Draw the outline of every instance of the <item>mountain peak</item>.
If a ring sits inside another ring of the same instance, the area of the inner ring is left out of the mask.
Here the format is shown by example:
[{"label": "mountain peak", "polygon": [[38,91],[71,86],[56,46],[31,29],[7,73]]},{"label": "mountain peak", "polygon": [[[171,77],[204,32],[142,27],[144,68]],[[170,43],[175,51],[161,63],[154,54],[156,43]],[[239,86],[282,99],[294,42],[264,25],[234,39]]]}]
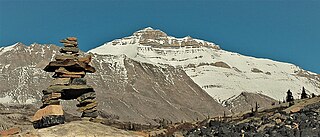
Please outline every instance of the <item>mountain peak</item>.
[{"label": "mountain peak", "polygon": [[141,30],[139,30],[133,33],[133,36],[136,36],[142,39],[157,39],[161,37],[167,37],[167,34],[164,32],[160,30],[151,28],[152,27],[149,27],[145,28]]},{"label": "mountain peak", "polygon": [[[119,45],[137,45],[156,47],[160,48],[165,47],[163,48],[174,47],[206,47],[216,49],[218,49],[219,51],[220,47],[212,42],[208,42],[203,40],[193,38],[189,35],[185,37],[181,38],[177,38],[172,36],[167,35],[166,33],[158,29],[155,29],[151,27],[147,27],[133,33],[133,35],[119,39],[114,40],[103,45],[114,45],[112,46]],[[91,52],[96,51],[94,48]],[[101,53],[101,51],[98,52]]]},{"label": "mountain peak", "polygon": [[25,46],[23,43],[19,42],[18,42],[14,44],[9,46],[4,47],[0,47],[0,55],[6,52],[16,49],[18,47]]},{"label": "mountain peak", "polygon": [[141,30],[155,30],[151,27],[147,27],[143,29]]}]

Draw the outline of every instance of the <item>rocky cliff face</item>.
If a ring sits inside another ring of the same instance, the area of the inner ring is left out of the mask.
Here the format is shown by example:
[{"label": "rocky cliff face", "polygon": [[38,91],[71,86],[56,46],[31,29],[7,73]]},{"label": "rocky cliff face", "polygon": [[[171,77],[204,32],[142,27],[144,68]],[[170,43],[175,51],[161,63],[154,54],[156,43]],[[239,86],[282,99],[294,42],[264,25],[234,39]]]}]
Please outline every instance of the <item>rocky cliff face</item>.
[{"label": "rocky cliff face", "polygon": [[[93,55],[92,65],[97,69],[97,72],[86,76],[88,83],[97,91],[97,98],[99,103],[98,108],[103,115],[115,118],[119,118],[120,121],[127,121],[146,124],[157,124],[153,119],[166,119],[175,122],[183,120],[188,121],[204,118],[209,115],[214,116],[228,111],[215,101],[188,77],[185,72],[181,69],[170,66],[166,67],[161,67],[154,65],[135,61],[123,55],[116,56],[114,55]],[[45,65],[57,55],[59,47],[52,45],[47,45],[33,44],[28,46],[18,43],[13,46],[4,48],[6,52],[1,52],[0,57],[0,86],[0,103],[32,103],[40,105],[40,98],[42,95],[41,91],[50,85],[52,73],[47,73],[42,70]],[[79,115],[71,105],[75,105],[76,102],[70,102],[64,101],[63,104],[67,112],[75,115]]]},{"label": "rocky cliff face", "polygon": [[0,52],[0,99],[0,103],[4,103],[8,102],[15,103],[32,103],[37,101],[42,93],[40,92],[44,87],[49,85],[51,81],[51,73],[46,73],[42,70],[49,61],[53,59],[52,56],[56,54],[59,48],[59,47],[52,45],[47,45],[33,44],[28,47],[21,43],[18,43],[12,46],[3,48],[4,51]]},{"label": "rocky cliff face", "polygon": [[164,32],[160,30],[156,30],[150,27],[143,29],[133,33],[133,35],[131,36],[115,40],[110,43],[113,45],[118,45],[139,44],[154,47],[168,47],[166,48],[173,47],[206,47],[215,49],[219,49],[221,48],[217,45],[213,43],[197,39],[195,39],[189,36],[182,38],[177,38],[170,36],[169,36]]}]

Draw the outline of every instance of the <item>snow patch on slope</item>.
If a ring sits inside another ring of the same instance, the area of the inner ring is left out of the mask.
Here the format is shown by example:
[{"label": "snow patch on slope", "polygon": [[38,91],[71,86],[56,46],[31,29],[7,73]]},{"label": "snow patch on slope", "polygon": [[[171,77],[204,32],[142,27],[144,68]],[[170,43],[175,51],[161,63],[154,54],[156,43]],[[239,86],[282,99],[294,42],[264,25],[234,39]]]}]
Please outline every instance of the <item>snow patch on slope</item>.
[{"label": "snow patch on slope", "polygon": [[4,97],[0,97],[0,103],[8,103],[12,102],[12,97],[11,97],[7,95]]},{"label": "snow patch on slope", "polygon": [[1,55],[6,52],[9,51],[13,50],[14,48],[18,43],[14,44],[10,46],[2,47],[0,49],[0,55]]},{"label": "snow patch on slope", "polygon": [[137,48],[138,44],[134,44],[129,46],[127,45],[113,45],[110,43],[108,43],[96,48],[89,51],[87,52],[97,53],[95,54],[104,55],[123,55],[123,54],[127,56],[128,57],[132,58],[136,57],[137,53]]}]

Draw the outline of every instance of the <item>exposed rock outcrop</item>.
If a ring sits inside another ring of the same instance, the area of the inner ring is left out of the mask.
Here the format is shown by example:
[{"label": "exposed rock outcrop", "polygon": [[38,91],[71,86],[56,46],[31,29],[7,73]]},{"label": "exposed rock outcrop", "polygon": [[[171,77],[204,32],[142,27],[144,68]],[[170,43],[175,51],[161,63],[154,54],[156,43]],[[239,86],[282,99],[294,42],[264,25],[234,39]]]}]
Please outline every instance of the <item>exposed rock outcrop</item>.
[{"label": "exposed rock outcrop", "polygon": [[[301,107],[301,110],[295,112],[287,113],[283,111],[285,107],[280,107],[267,110],[257,113],[250,117],[246,117],[238,119],[236,118],[233,120],[221,120],[223,121],[212,120],[204,121],[198,125],[194,128],[185,133],[184,136],[192,137],[205,136],[259,136],[282,137],[286,137],[290,136],[299,137],[311,137],[320,136],[320,126],[319,122],[320,120],[319,116],[320,110],[320,106],[319,97],[308,100],[303,100],[299,103],[299,107]],[[291,107],[296,107],[295,105]]]},{"label": "exposed rock outcrop", "polygon": [[263,73],[263,71],[256,68],[252,68],[251,71],[251,72],[258,73]]},{"label": "exposed rock outcrop", "polygon": [[229,65],[222,61],[218,61],[218,62],[213,63],[213,66],[225,68],[231,68]]},{"label": "exposed rock outcrop", "polygon": [[219,46],[213,43],[212,43],[197,39],[195,39],[189,36],[182,38],[176,38],[169,36],[165,33],[163,31],[154,29],[150,27],[143,29],[136,32],[130,37],[127,37],[122,39],[116,40],[112,42],[112,45],[119,45],[134,44],[138,44],[155,47],[169,48],[180,47],[206,47],[219,50],[220,48]]},{"label": "exposed rock outcrop", "polygon": [[74,121],[65,124],[41,129],[38,129],[28,130],[21,133],[17,134],[17,136],[24,137],[30,137],[30,136],[34,137],[38,137],[59,136],[70,137],[79,136],[91,136],[112,137],[116,136],[127,137],[141,137],[143,136],[135,132],[118,129],[113,127],[107,126],[100,124],[87,121]]}]

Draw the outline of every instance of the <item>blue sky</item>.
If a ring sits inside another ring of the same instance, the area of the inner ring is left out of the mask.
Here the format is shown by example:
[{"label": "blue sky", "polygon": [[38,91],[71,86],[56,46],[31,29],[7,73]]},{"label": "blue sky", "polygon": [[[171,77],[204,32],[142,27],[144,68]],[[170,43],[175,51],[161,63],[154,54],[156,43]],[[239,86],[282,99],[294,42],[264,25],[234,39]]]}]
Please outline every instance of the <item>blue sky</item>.
[{"label": "blue sky", "polygon": [[91,49],[111,40],[131,35],[135,31],[149,26],[163,31],[170,35],[177,37],[183,37],[187,35],[213,42],[220,45],[222,49],[237,52],[246,55],[257,57],[269,58],[275,60],[293,63],[300,66],[305,69],[320,73],[320,43],[320,0],[202,0],[88,0],[49,0],[45,1],[41,0],[0,0],[0,46],[5,46],[20,42],[28,45],[34,43],[49,43],[58,44],[59,40],[68,36],[75,36],[79,38],[80,48],[85,51]]}]

